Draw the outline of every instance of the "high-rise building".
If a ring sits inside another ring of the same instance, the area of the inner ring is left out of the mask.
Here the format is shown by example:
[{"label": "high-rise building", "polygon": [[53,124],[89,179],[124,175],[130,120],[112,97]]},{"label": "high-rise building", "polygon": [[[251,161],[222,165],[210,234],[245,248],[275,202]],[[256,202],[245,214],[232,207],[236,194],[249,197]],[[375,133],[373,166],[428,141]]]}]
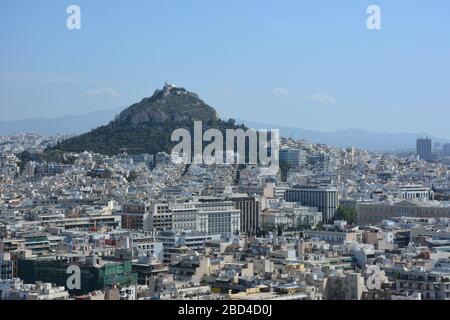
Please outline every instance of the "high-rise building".
[{"label": "high-rise building", "polygon": [[450,143],[445,143],[443,146],[442,151],[445,156],[450,156]]},{"label": "high-rise building", "polygon": [[330,222],[334,217],[336,211],[339,204],[339,196],[338,189],[333,187],[313,186],[298,186],[298,185],[286,191],[285,196],[286,201],[291,202],[299,202],[305,206],[317,207],[319,211],[323,213],[323,222]]},{"label": "high-rise building", "polygon": [[419,138],[417,139],[416,150],[417,154],[421,160],[427,161],[431,161],[432,159],[432,143],[431,139],[427,138]]},{"label": "high-rise building", "polygon": [[153,206],[152,210],[151,221],[151,229],[155,231],[159,231],[170,230],[173,228],[172,217],[172,212],[169,207],[169,203],[155,203]]},{"label": "high-rise building", "polygon": [[247,233],[252,235],[256,234],[257,231],[260,225],[260,203],[258,198],[254,197],[236,195],[228,198],[235,203],[236,209],[241,210],[240,217],[240,233]]},{"label": "high-rise building", "polygon": [[7,279],[12,279],[14,275],[14,262],[10,257],[10,253],[0,252],[0,280]]}]

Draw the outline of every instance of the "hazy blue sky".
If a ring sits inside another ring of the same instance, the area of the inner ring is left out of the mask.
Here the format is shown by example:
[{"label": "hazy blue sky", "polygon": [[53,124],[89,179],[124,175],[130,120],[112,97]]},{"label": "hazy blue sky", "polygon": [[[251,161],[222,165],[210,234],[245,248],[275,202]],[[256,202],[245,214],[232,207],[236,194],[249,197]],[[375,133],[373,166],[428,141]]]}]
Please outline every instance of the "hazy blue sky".
[{"label": "hazy blue sky", "polygon": [[[145,96],[149,96],[167,80],[196,92],[223,116],[324,131],[346,128],[358,128],[381,132],[425,132],[450,139],[450,0],[380,0],[311,1],[213,0],[128,1],[84,0],[58,1],[0,0],[0,120],[38,117],[52,117],[127,106]],[[380,5],[382,12],[382,31],[369,31],[366,27],[366,8],[372,4]],[[69,31],[66,27],[66,9],[71,3],[81,6],[82,30]]]}]

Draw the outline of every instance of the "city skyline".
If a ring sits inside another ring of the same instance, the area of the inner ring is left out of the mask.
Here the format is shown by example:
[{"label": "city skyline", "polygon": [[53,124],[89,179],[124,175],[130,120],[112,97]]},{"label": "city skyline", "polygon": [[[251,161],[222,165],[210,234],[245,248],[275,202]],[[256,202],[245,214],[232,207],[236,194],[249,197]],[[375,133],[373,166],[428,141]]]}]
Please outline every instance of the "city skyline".
[{"label": "city skyline", "polygon": [[[299,128],[283,126],[272,123],[261,123],[236,117],[234,120],[245,125],[249,128],[258,129],[267,129],[269,128],[279,130],[282,136],[297,139],[304,140],[315,143],[322,143],[332,145],[336,147],[345,147],[352,146],[373,151],[407,151],[415,148],[414,143],[416,139],[423,137],[430,137],[433,141],[433,146],[437,150],[444,144],[450,143],[449,139],[434,136],[423,132],[409,133],[397,133],[373,132],[361,129],[350,128],[331,132],[322,132],[315,130],[306,130]],[[0,121],[0,134],[5,135],[13,135],[21,133],[32,133],[41,135],[76,135],[90,132],[96,128],[106,125],[120,115],[120,113],[128,108],[119,108],[121,109],[95,111],[79,115],[74,114],[52,119],[43,118],[43,117],[10,121]],[[179,89],[188,92],[198,98],[198,93],[193,92],[181,87],[166,83],[164,88],[155,90],[155,93],[168,87]],[[219,118],[223,120],[234,119],[232,118],[225,118],[218,114]],[[152,99],[148,97],[141,100]],[[204,101],[198,100],[202,103],[208,103]]]},{"label": "city skyline", "polygon": [[[0,248],[0,301],[142,301],[158,314],[210,319],[234,316],[270,318],[310,305],[313,312],[322,311],[318,302],[345,301],[399,301],[450,300],[450,93],[448,89],[450,69],[450,25],[448,0],[413,1],[408,0],[286,1],[136,0],[131,2],[104,0],[4,1],[0,5]],[[44,303],[47,314],[63,315]],[[81,307],[85,317],[93,312]]]}]

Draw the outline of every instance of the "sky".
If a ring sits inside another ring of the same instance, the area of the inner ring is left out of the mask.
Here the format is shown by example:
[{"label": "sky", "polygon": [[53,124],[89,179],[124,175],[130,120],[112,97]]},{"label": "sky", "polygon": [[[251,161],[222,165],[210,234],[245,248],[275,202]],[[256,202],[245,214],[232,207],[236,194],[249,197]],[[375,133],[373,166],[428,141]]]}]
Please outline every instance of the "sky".
[{"label": "sky", "polygon": [[[124,108],[151,95],[167,81],[195,92],[225,118],[231,117],[276,125],[290,126],[327,132],[342,129],[357,128],[374,132],[409,133],[425,132],[443,138],[450,138],[450,0],[348,0],[344,1],[326,0],[173,0],[169,1],[137,0],[129,1],[107,0],[0,0],[0,121],[40,117],[51,118],[100,110]],[[81,30],[70,30],[66,27],[67,7],[74,4],[81,8]],[[375,4],[381,9],[381,30],[368,30],[366,23],[368,6]]]}]

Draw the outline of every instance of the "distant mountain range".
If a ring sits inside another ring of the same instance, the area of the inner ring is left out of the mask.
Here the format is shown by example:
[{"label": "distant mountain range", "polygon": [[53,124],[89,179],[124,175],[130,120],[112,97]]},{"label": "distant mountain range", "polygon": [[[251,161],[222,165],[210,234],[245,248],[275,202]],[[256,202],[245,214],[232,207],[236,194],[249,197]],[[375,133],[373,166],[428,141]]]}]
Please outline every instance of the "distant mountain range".
[{"label": "distant mountain range", "polygon": [[0,121],[0,135],[9,135],[21,133],[34,133],[46,135],[65,134],[79,134],[87,132],[94,128],[109,122],[113,119],[115,115],[119,113],[122,109],[110,110],[96,111],[80,115],[69,115],[52,119],[42,118],[37,118],[9,121]]},{"label": "distant mountain range", "polygon": [[362,149],[377,151],[408,150],[416,148],[416,139],[419,137],[429,137],[433,142],[449,143],[450,141],[424,133],[374,133],[359,129],[351,129],[339,130],[331,132],[322,132],[291,127],[266,124],[239,119],[235,119],[239,123],[244,123],[247,127],[257,129],[279,129],[281,136],[307,140],[309,142],[325,144],[343,148],[353,146]]},{"label": "distant mountain range", "polygon": [[[330,132],[321,132],[271,124],[267,124],[241,119],[236,119],[236,123],[242,123],[247,127],[258,129],[280,129],[281,136],[307,140],[311,142],[332,145],[338,147],[354,146],[362,149],[383,151],[415,149],[416,138],[427,136],[435,142],[446,143],[450,141],[424,133],[374,133],[358,129],[349,129]],[[54,119],[37,118],[11,121],[0,121],[0,135],[8,135],[26,132],[50,135],[61,133],[66,134],[82,134],[109,123],[124,109],[117,109],[92,112],[80,115],[70,115]],[[146,98],[122,112],[118,117],[123,119],[128,115],[128,120],[136,122],[152,119],[157,119],[161,114],[157,111],[146,112],[150,98]],[[175,117],[177,112],[184,112],[190,108],[201,110],[197,106],[203,106],[209,115],[216,117],[215,111],[198,98],[196,94],[187,91],[189,100],[180,103],[184,107],[171,114]],[[185,118],[191,120],[191,114]],[[180,91],[176,91],[179,99]],[[165,89],[157,91],[162,93]]]}]

